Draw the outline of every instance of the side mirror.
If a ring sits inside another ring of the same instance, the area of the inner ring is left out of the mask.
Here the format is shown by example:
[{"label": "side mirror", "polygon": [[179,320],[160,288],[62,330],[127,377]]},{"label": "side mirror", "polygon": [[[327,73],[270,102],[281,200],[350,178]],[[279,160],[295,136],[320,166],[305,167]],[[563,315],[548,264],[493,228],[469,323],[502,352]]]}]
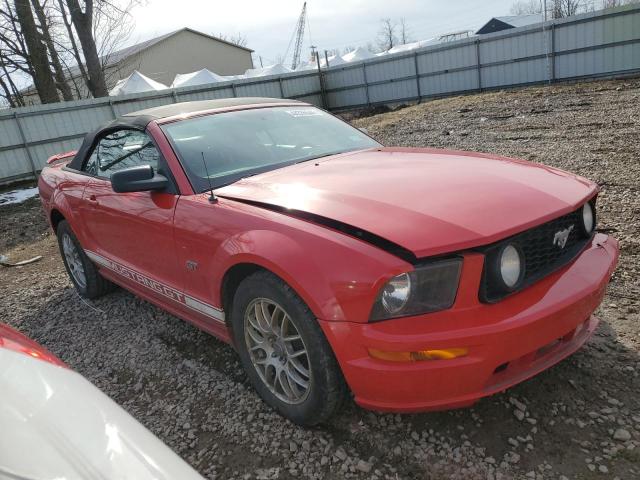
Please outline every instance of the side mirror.
[{"label": "side mirror", "polygon": [[162,190],[166,188],[169,182],[167,178],[162,175],[155,173],[153,167],[149,165],[144,165],[124,169],[114,172],[111,176],[112,189],[117,193],[144,191]]}]

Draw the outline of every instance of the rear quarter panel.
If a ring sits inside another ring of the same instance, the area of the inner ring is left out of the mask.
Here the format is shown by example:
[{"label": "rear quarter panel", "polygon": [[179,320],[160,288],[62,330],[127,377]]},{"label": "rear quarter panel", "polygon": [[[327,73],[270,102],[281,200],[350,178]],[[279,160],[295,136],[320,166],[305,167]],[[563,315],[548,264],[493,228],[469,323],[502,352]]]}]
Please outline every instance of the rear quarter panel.
[{"label": "rear quarter panel", "polygon": [[81,242],[86,238],[85,231],[79,219],[78,211],[82,204],[82,197],[87,181],[87,176],[75,172],[69,169],[64,168],[66,164],[58,164],[53,166],[44,168],[38,180],[38,184],[39,192],[44,212],[51,225],[52,211],[58,211],[69,222],[74,232]]}]

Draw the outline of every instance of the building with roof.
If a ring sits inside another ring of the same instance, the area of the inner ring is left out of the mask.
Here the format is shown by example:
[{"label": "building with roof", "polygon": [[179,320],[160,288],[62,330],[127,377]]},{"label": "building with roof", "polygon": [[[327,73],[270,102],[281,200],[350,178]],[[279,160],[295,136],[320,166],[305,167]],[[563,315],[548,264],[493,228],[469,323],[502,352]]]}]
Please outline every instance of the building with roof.
[{"label": "building with roof", "polygon": [[544,19],[542,14],[527,14],[523,15],[497,17],[492,18],[477,31],[476,34],[480,35],[529,25],[533,24],[542,23]]},{"label": "building with roof", "polygon": [[[219,75],[238,75],[253,67],[252,50],[189,28],[183,28],[164,35],[142,42],[112,53],[102,59],[105,69],[105,74],[108,90],[111,90],[120,79],[128,77],[136,70],[148,77],[167,86],[171,85],[176,75],[197,71],[205,68]],[[69,81],[72,91],[77,98],[86,98],[90,96],[78,69],[76,67],[71,69]],[[39,104],[38,94],[32,86],[23,93],[26,103]]]}]

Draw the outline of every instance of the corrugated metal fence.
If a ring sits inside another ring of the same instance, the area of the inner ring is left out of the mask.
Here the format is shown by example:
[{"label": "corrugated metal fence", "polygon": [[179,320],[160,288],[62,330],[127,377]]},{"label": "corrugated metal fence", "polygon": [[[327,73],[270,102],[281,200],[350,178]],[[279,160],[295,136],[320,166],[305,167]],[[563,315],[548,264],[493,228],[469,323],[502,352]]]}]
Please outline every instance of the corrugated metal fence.
[{"label": "corrugated metal fence", "polygon": [[124,113],[174,102],[233,97],[255,96],[293,98],[312,103],[335,111],[477,91],[546,82],[619,75],[640,72],[640,5],[631,5],[554,21],[541,25],[520,28],[376,58],[323,71],[321,76],[315,71],[249,79],[126,96],[86,100],[21,108],[0,112],[0,183],[32,176],[40,170],[50,155],[77,148],[86,132]]}]

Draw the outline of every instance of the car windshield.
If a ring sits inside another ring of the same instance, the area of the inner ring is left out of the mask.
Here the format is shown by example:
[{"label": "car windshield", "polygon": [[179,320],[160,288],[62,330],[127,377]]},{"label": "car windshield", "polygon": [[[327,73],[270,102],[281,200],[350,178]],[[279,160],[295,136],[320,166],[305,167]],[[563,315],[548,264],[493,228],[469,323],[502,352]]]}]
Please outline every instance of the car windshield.
[{"label": "car windshield", "polygon": [[178,155],[195,190],[201,192],[232,183],[242,178],[296,163],[339,153],[381,146],[357,129],[321,110],[310,106],[287,106],[252,109],[220,113],[180,121],[162,126]]}]

